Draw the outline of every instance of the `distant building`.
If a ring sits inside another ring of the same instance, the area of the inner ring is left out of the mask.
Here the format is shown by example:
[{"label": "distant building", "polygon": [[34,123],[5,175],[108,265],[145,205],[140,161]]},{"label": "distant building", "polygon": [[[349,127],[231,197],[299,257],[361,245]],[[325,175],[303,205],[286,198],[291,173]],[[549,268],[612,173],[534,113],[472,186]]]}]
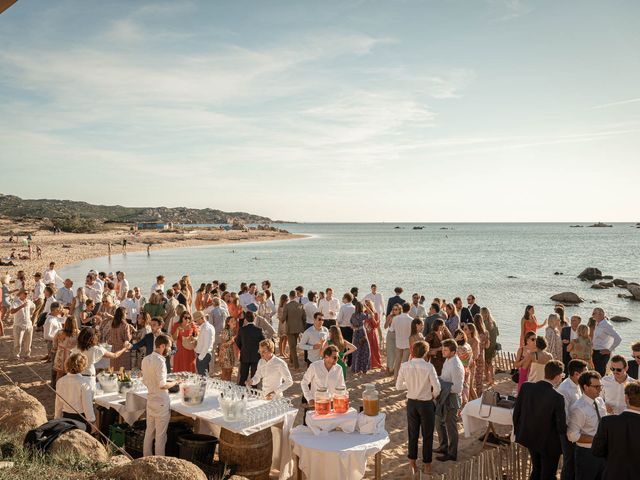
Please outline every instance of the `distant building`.
[{"label": "distant building", "polygon": [[138,222],[135,227],[139,230],[164,230],[172,228],[172,223],[156,222]]}]

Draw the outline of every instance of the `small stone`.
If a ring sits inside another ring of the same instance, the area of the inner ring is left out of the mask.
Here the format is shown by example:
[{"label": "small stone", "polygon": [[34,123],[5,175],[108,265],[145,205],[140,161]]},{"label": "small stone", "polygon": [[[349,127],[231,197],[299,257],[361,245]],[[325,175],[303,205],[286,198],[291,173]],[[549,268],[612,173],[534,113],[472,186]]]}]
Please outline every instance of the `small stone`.
[{"label": "small stone", "polygon": [[627,317],[621,316],[614,316],[609,319],[611,322],[618,323],[631,322],[631,319]]}]

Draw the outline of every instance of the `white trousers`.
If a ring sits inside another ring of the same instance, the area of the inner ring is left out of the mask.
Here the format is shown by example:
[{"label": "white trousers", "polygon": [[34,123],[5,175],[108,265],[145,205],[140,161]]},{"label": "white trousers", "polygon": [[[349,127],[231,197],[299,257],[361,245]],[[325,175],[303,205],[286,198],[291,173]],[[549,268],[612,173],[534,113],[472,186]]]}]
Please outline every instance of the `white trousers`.
[{"label": "white trousers", "polygon": [[143,456],[149,456],[154,455],[153,441],[155,440],[155,455],[160,456],[164,456],[167,439],[167,432],[171,416],[168,395],[166,401],[149,398],[147,399],[146,422],[146,428],[143,449]]},{"label": "white trousers", "polygon": [[13,332],[14,348],[14,352],[15,356],[20,356],[29,357],[31,354],[31,349],[33,328],[31,326],[27,327],[17,326],[14,325]]}]

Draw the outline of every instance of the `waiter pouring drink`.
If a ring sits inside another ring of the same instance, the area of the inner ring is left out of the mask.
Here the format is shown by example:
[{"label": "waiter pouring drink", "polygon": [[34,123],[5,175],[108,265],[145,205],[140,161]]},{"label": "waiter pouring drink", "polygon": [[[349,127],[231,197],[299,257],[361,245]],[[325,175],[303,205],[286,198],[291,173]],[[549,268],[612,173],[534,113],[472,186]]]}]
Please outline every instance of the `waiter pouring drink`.
[{"label": "waiter pouring drink", "polygon": [[261,358],[258,363],[257,369],[254,376],[246,381],[246,386],[250,387],[262,382],[262,391],[264,399],[269,400],[282,396],[283,392],[293,385],[292,376],[285,361],[274,355],[275,345],[272,340],[266,339],[259,342],[259,351]]}]

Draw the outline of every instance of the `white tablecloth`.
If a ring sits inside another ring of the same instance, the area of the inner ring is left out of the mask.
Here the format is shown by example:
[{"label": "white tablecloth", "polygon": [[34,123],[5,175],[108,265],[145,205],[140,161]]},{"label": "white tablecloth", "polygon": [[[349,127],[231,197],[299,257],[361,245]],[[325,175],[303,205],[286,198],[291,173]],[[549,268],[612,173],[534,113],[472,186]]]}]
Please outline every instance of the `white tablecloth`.
[{"label": "white tablecloth", "polygon": [[376,434],[381,433],[385,430],[385,426],[386,414],[381,412],[375,417],[366,415],[362,412],[358,413],[357,426],[357,430],[362,434]]},{"label": "white tablecloth", "polygon": [[127,424],[132,425],[145,413],[146,405],[136,410],[127,408],[124,395],[117,393],[105,393],[107,394],[95,395],[93,401],[97,404],[106,408],[110,408],[116,410],[123,418]]},{"label": "white tablecloth", "polygon": [[485,431],[489,421],[496,424],[513,426],[513,419],[512,421],[513,410],[495,406],[491,407],[484,405],[481,406],[481,399],[477,399],[467,403],[461,413],[464,429],[465,437],[469,437],[473,434],[479,431]]},{"label": "white tablecloth", "polygon": [[338,413],[332,412],[326,415],[317,415],[313,409],[306,412],[306,423],[315,435],[326,435],[330,432],[339,428],[346,433],[351,433],[355,430],[358,419],[358,413],[354,408],[350,408],[346,413]]},{"label": "white tablecloth", "polygon": [[299,426],[292,429],[289,436],[293,452],[299,459],[299,467],[309,480],[325,479],[358,480],[363,478],[365,474],[367,459],[381,451],[390,440],[387,431],[372,435],[363,435],[359,433],[353,433],[349,434],[337,431],[330,432],[323,436],[316,436],[308,427]]}]

